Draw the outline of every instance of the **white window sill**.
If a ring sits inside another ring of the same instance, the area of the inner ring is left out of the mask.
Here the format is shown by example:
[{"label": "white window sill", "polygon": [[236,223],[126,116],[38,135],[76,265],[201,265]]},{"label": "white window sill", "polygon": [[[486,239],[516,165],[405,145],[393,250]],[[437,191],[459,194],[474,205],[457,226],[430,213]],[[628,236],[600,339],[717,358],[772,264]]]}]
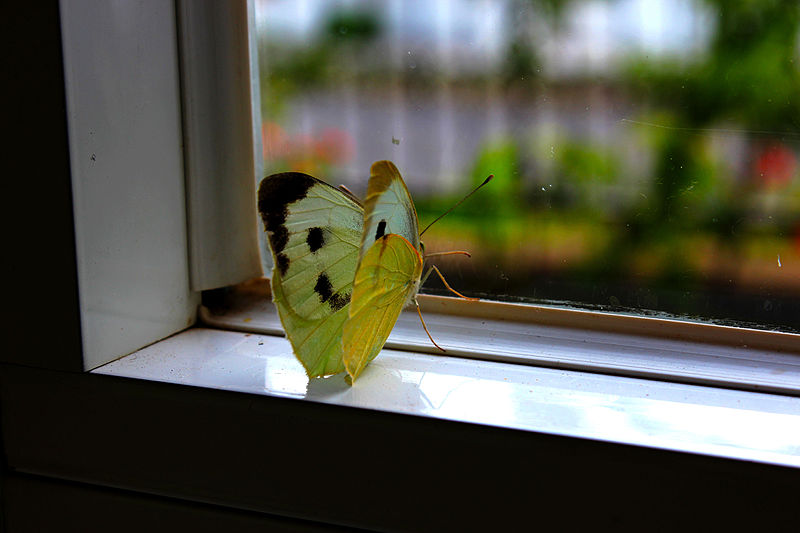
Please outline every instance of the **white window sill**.
[{"label": "white window sill", "polygon": [[[544,307],[496,303],[483,301],[477,304],[456,299],[422,295],[418,297],[428,326],[437,342],[446,349],[448,356],[660,380],[794,396],[800,396],[800,335],[645,318]],[[263,280],[237,287],[224,303],[212,310],[202,306],[200,314],[201,323],[220,329],[283,336],[283,328]],[[441,355],[424,333],[416,313],[407,311],[401,314],[386,344],[386,348]]]},{"label": "white window sill", "polygon": [[[94,370],[94,373],[266,395],[507,428],[794,467],[800,467],[800,397],[579,371],[387,349],[362,374],[354,387],[348,386],[341,375],[309,381],[284,338],[273,335],[195,327]],[[549,354],[553,359],[590,361],[612,348],[624,357],[638,357],[654,345],[643,346],[639,337],[583,331],[582,338],[553,336],[558,332],[527,334],[508,330],[512,324],[479,320],[485,328],[476,331],[470,319],[428,314],[427,321],[436,336],[438,331],[447,348],[459,340],[446,330],[449,326],[487,339],[480,346],[490,353],[499,346],[524,348],[523,352]],[[680,341],[680,347],[693,355],[689,368],[708,361],[740,361],[740,350]],[[800,380],[797,357],[758,352],[765,365],[783,365],[782,379],[795,388]],[[258,303],[264,313],[240,317],[244,324],[261,327],[275,317],[270,304],[262,299]],[[395,346],[407,335],[414,336],[411,317],[402,317],[392,337]],[[678,348],[676,341],[652,340],[670,354]],[[563,342],[554,353],[554,340],[559,337]],[[513,340],[504,345],[504,335]]]}]

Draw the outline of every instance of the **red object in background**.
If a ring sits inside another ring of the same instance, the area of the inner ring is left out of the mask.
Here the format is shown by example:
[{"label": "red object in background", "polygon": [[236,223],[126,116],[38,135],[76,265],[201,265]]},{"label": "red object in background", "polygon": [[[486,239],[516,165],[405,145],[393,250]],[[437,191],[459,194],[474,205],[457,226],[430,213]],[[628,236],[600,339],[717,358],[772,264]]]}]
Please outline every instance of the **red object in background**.
[{"label": "red object in background", "polygon": [[773,144],[768,146],[761,151],[756,159],[754,167],[755,177],[760,184],[773,187],[786,185],[791,182],[797,168],[797,158],[793,151],[792,151],[782,144]]},{"label": "red object in background", "polygon": [[281,158],[287,156],[289,151],[289,141],[284,131],[281,126],[273,122],[264,122],[262,125],[262,139],[263,155],[265,160]]},{"label": "red object in background", "polygon": [[334,128],[330,128],[323,131],[315,143],[315,152],[317,157],[324,161],[331,163],[340,163],[346,161],[352,156],[353,150],[353,144],[352,140],[346,131]]},{"label": "red object in background", "polygon": [[262,127],[262,135],[263,153],[265,162],[271,162],[281,161],[281,166],[288,170],[317,174],[331,165],[340,164],[350,159],[354,151],[354,143],[347,131],[336,128],[328,128],[315,137],[303,134],[289,136],[279,124],[272,122],[263,122]]}]

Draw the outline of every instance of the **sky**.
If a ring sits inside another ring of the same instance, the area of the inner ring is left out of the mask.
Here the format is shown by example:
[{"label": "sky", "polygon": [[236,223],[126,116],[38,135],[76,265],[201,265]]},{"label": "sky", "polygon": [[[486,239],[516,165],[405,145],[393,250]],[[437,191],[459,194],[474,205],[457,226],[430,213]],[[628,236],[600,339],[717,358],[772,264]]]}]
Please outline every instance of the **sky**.
[{"label": "sky", "polygon": [[[514,4],[526,4],[512,0],[395,0],[377,1],[355,0],[260,0],[257,5],[257,23],[259,30],[274,38],[299,42],[313,37],[329,11],[336,8],[359,7],[374,10],[387,25],[390,41],[414,53],[425,50],[441,60],[473,63],[477,68],[484,63],[495,63],[506,50]],[[555,36],[534,18],[533,34],[552,70],[565,71],[601,68],[616,56],[637,52],[656,55],[665,54],[690,55],[701,49],[709,33],[710,18],[693,0],[588,0],[573,3],[566,15],[563,31]]]}]

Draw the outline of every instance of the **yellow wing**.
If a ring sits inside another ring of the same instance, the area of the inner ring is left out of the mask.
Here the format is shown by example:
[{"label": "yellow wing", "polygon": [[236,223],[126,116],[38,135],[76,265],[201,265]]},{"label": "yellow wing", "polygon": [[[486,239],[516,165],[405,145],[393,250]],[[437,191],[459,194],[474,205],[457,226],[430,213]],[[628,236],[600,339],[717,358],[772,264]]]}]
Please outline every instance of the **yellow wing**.
[{"label": "yellow wing", "polygon": [[416,295],[422,270],[422,259],[419,253],[407,239],[400,235],[388,234],[375,241],[362,258],[355,276],[348,318],[344,325],[342,337],[342,358],[348,373],[354,381],[368,363],[377,356],[387,339],[401,311],[407,302]]}]

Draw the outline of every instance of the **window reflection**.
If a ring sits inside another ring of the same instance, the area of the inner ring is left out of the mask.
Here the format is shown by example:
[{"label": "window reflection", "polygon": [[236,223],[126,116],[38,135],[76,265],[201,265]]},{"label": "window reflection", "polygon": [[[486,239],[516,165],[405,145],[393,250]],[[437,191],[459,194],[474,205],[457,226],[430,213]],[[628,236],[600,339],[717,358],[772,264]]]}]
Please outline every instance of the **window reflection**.
[{"label": "window reflection", "polygon": [[[794,0],[736,3],[719,0],[482,0],[388,1],[261,0],[258,6],[266,172],[293,170],[308,172],[363,195],[370,163],[383,158],[397,162],[413,194],[423,223],[447,209],[463,192],[493,172],[497,177],[490,187],[425,233],[428,250],[469,249],[473,259],[441,258],[440,266],[453,284],[471,294],[642,313],[666,313],[730,323],[800,332],[800,99],[800,4]],[[438,291],[438,280],[431,280],[428,291]]]}]

